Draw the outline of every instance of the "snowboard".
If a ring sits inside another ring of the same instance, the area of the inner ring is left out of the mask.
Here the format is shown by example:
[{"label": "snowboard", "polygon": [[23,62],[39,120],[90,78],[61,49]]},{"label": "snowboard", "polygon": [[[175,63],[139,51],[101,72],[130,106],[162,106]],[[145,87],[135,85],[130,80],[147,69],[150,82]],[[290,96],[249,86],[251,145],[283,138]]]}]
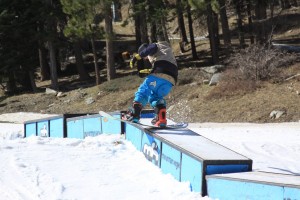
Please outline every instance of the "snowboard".
[{"label": "snowboard", "polygon": [[103,111],[99,111],[99,114],[104,117],[115,120],[117,120],[128,123],[133,124],[137,124],[147,128],[164,129],[172,129],[181,128],[185,128],[189,125],[188,124],[187,122],[178,122],[174,124],[170,124],[165,127],[159,127],[154,125],[144,124],[140,122],[135,123],[130,121],[115,117],[111,115],[110,114]]}]

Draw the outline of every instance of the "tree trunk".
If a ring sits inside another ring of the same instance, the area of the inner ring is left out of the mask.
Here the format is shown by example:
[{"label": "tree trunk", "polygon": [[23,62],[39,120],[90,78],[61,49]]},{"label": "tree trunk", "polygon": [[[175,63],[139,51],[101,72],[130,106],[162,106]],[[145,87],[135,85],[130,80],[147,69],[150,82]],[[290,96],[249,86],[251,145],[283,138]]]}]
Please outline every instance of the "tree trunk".
[{"label": "tree trunk", "polygon": [[[157,30],[157,26],[155,22],[156,21],[150,20],[150,42],[152,43],[157,42],[157,34],[156,36]],[[147,15],[149,15],[149,16],[153,16],[154,14],[154,8],[150,0],[147,0],[148,8],[147,14],[146,17],[148,18],[146,19],[150,18]]]},{"label": "tree trunk", "polygon": [[[140,27],[141,21],[139,15],[135,14],[134,16],[135,30],[136,45],[136,49],[138,49],[138,48],[141,44],[141,34]],[[133,7],[135,7],[137,5],[138,1],[139,0],[132,0]]]},{"label": "tree trunk", "polygon": [[[56,52],[53,40],[53,38],[52,38],[47,41],[48,42],[48,46],[50,61],[50,68],[51,84],[51,88],[55,90],[58,90],[58,84],[57,67]],[[48,24],[47,28],[49,33],[52,37],[56,37],[56,25],[55,20],[53,16],[51,16],[48,20]],[[51,7],[53,7],[53,3],[52,0],[47,0],[47,4]]]},{"label": "tree trunk", "polygon": [[262,44],[266,42],[266,33],[265,29],[264,20],[267,17],[266,10],[267,5],[266,2],[258,0],[256,2],[255,8],[256,6],[255,13],[257,20],[256,37],[256,42],[260,44]]},{"label": "tree trunk", "polygon": [[167,30],[166,23],[165,24],[166,21],[164,15],[161,19],[161,24],[164,37],[164,41],[168,41],[166,42],[170,43]]},{"label": "tree trunk", "polygon": [[79,79],[83,81],[86,80],[88,80],[90,77],[86,70],[85,70],[83,61],[82,52],[81,54],[80,40],[75,40],[77,41],[74,41],[73,45],[75,56],[76,61],[76,65],[77,71],[79,75]]},{"label": "tree trunk", "polygon": [[214,36],[215,35],[214,30],[213,17],[213,13],[211,5],[211,2],[207,0],[206,2],[207,6],[207,23],[209,35],[210,43],[211,52],[212,56],[212,60],[213,64],[217,64],[219,62],[218,51],[216,39]]},{"label": "tree trunk", "polygon": [[50,70],[49,66],[47,62],[47,57],[46,59],[47,55],[46,50],[43,44],[39,40],[39,47],[38,51],[39,55],[39,59],[41,75],[41,81],[49,80],[50,78]]},{"label": "tree trunk", "polygon": [[188,4],[186,9],[187,9],[188,24],[189,28],[190,38],[191,45],[192,55],[193,59],[196,60],[198,59],[198,55],[197,54],[195,42],[194,38],[193,25],[191,13],[191,9],[189,4]]},{"label": "tree trunk", "polygon": [[293,1],[293,6],[298,7],[298,3],[297,0],[293,0],[292,3]]},{"label": "tree trunk", "polygon": [[95,46],[95,40],[93,35],[91,39],[91,40],[93,55],[94,61],[95,73],[96,85],[100,85],[100,73],[99,69],[98,64],[97,52]]},{"label": "tree trunk", "polygon": [[217,45],[218,48],[220,45],[219,31],[218,20],[218,16],[213,10],[213,23],[214,31],[214,35]]},{"label": "tree trunk", "polygon": [[243,1],[241,0],[235,0],[235,5],[237,16],[238,33],[239,35],[240,46],[243,47],[245,44],[244,32],[242,18],[241,7],[242,9]]},{"label": "tree trunk", "polygon": [[181,2],[181,0],[176,0],[176,7],[177,17],[177,21],[179,29],[180,35],[180,46],[181,52],[182,52],[186,51],[184,49],[185,44],[189,43],[188,42],[185,26],[183,12],[182,13],[183,6]]},{"label": "tree trunk", "polygon": [[291,4],[290,4],[289,0],[284,0],[284,8],[287,9],[291,8]]},{"label": "tree trunk", "polygon": [[253,44],[254,44],[254,38],[253,29],[253,25],[251,13],[251,1],[249,0],[247,0],[247,12],[248,22],[248,26],[250,37],[250,43]]},{"label": "tree trunk", "polygon": [[30,69],[28,73],[29,73],[30,82],[31,86],[33,92],[36,93],[37,91],[37,89],[34,76],[34,72],[31,70]]},{"label": "tree trunk", "polygon": [[150,42],[152,43],[157,42],[156,31],[157,33],[157,27],[155,23],[151,23],[150,26],[151,26],[150,29]]},{"label": "tree trunk", "polygon": [[231,41],[230,31],[229,28],[227,15],[226,10],[225,0],[218,0],[218,1],[220,8],[220,18],[222,26],[223,39],[226,50],[230,47]]},{"label": "tree trunk", "polygon": [[148,32],[147,23],[145,19],[146,19],[146,10],[143,10],[139,17],[140,17],[141,23],[140,23],[141,39],[141,43],[149,43]]},{"label": "tree trunk", "polygon": [[58,90],[58,85],[57,68],[56,58],[55,49],[53,43],[53,41],[49,40],[48,43],[49,52],[50,56],[49,55],[50,59],[50,66],[51,82],[51,88],[55,90]]},{"label": "tree trunk", "polygon": [[16,89],[16,85],[14,73],[13,71],[9,70],[8,73],[8,81],[6,87],[6,91],[8,94],[12,94],[14,93]]},{"label": "tree trunk", "polygon": [[113,42],[113,35],[112,18],[111,11],[110,7],[108,8],[106,8],[105,23],[105,31],[107,35],[106,36],[106,54],[107,72],[107,80],[109,81],[115,78],[116,74],[116,70],[114,65],[114,61]]}]

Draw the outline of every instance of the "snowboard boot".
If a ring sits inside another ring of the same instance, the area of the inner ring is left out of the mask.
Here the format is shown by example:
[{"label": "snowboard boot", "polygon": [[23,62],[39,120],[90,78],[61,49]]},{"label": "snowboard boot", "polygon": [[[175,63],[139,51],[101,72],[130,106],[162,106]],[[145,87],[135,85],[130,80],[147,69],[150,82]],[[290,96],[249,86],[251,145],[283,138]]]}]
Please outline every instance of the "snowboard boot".
[{"label": "snowboard boot", "polygon": [[156,112],[156,116],[151,122],[152,124],[158,127],[165,127],[167,126],[166,111],[166,106],[164,105],[158,105],[154,108],[155,114]]},{"label": "snowboard boot", "polygon": [[142,109],[142,104],[138,102],[133,102],[132,107],[126,112],[128,113],[123,114],[122,117],[123,120],[131,121],[135,123],[138,123],[139,122]]}]

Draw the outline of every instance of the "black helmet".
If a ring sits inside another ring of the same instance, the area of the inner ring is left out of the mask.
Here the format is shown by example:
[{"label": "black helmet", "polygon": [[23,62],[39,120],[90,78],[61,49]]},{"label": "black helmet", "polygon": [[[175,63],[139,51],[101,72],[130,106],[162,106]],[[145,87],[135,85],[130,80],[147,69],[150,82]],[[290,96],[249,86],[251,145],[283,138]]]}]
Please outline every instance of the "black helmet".
[{"label": "black helmet", "polygon": [[143,43],[139,48],[138,50],[138,54],[140,54],[146,47],[147,49],[148,44],[147,43]]}]

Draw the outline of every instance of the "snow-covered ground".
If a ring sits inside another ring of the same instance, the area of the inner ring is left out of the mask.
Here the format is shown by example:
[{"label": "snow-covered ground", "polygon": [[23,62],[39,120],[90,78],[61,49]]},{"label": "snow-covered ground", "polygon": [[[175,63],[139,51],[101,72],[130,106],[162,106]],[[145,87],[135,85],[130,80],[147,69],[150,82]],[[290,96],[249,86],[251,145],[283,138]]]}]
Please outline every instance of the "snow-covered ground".
[{"label": "snow-covered ground", "polygon": [[[181,199],[185,200],[200,199],[210,199],[206,197],[200,198],[198,193],[190,192],[189,183],[181,183],[177,181],[169,174],[164,174],[155,166],[144,158],[143,154],[135,149],[131,143],[117,135],[104,134],[96,137],[90,137],[83,139],[70,139],[46,138],[36,137],[22,138],[23,132],[23,124],[0,123],[0,199],[16,200],[53,199],[82,199],[86,200],[99,199],[126,199],[130,200],[141,199]],[[253,170],[284,173],[300,175],[300,122],[293,123],[263,124],[252,124],[238,123],[234,124],[206,123],[197,123],[188,125],[190,129],[239,153],[253,160]],[[30,120],[38,118],[40,114],[28,113],[16,113],[12,114],[0,115],[0,121],[5,121],[21,123],[25,120]]]}]

